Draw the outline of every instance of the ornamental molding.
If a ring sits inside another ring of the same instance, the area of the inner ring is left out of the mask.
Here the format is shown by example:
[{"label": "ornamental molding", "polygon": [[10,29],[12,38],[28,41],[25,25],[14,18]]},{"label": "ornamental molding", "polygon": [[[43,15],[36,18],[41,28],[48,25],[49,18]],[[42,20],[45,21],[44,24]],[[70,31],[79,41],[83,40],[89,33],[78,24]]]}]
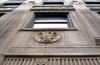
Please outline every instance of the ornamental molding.
[{"label": "ornamental molding", "polygon": [[80,5],[85,4],[83,2],[73,1],[72,2],[72,6],[73,4],[76,5]]},{"label": "ornamental molding", "polygon": [[36,65],[47,65],[47,61],[48,63],[47,59],[41,58],[37,59],[36,60]]},{"label": "ornamental molding", "polygon": [[34,37],[37,42],[47,44],[55,42],[59,40],[60,39],[60,35],[58,33],[54,32],[41,32],[39,33]]},{"label": "ornamental molding", "polygon": [[0,8],[0,12],[7,12],[12,11],[16,8]]},{"label": "ornamental molding", "polygon": [[75,8],[71,5],[67,5],[65,6],[32,6],[34,7],[29,10],[34,11],[39,11],[37,10],[41,11],[45,11],[45,10],[49,11],[52,10],[50,11],[57,10],[75,10]]},{"label": "ornamental molding", "polygon": [[30,3],[35,4],[35,1],[31,1],[27,2]]},{"label": "ornamental molding", "polygon": [[100,6],[86,6],[91,10],[100,10]]}]

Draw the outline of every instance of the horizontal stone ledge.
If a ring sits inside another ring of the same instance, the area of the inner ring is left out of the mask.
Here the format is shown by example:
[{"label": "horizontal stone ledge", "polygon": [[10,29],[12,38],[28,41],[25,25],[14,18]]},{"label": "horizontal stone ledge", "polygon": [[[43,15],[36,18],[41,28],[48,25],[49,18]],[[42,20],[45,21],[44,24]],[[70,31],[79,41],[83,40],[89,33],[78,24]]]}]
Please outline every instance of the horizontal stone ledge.
[{"label": "horizontal stone ledge", "polygon": [[47,5],[49,6],[45,5],[39,6],[37,5],[32,6],[35,7],[73,7],[73,5],[69,5],[59,6],[57,5],[58,6],[54,5],[56,6],[52,5],[54,6],[49,5],[51,6]]},{"label": "horizontal stone ledge", "polygon": [[3,55],[8,56],[15,56],[13,57],[18,56],[22,56],[20,57],[25,56],[69,56],[67,57],[72,56],[76,56],[74,57],[78,56],[82,56],[80,57],[85,56],[91,57],[90,56],[96,57],[94,56],[100,56],[100,53],[31,53],[25,54],[27,53],[19,54],[21,53],[16,54],[8,53]]},{"label": "horizontal stone ledge", "polygon": [[79,29],[73,28],[22,28],[18,30],[22,31],[77,31]]},{"label": "horizontal stone ledge", "polygon": [[27,45],[29,46],[21,45],[20,46],[18,45],[19,46],[15,45],[11,46],[13,45],[9,46],[11,45],[7,46],[7,47],[11,48],[9,47],[14,47],[23,48],[21,47],[28,48],[42,48],[40,47],[46,48],[50,47],[51,48],[55,48],[53,47],[58,48],[77,48],[75,47],[82,48],[100,48],[100,46],[69,46],[65,45],[67,46],[63,45],[52,45],[54,46],[50,45]]},{"label": "horizontal stone ledge", "polygon": [[76,9],[69,8],[67,9],[30,9],[30,11],[58,11],[56,10],[60,11],[64,11],[66,10],[70,11],[74,11]]},{"label": "horizontal stone ledge", "polygon": [[66,54],[70,54],[68,53],[73,54],[82,54],[80,55],[85,54],[94,54],[92,55],[96,54],[99,54],[100,56],[100,47],[11,47],[9,48],[8,48],[7,52],[3,53],[6,54],[18,54],[16,53],[21,54],[27,54],[25,55],[30,54],[36,54],[43,53],[46,54],[44,53],[52,54],[50,53],[57,54],[64,54],[62,53]]},{"label": "horizontal stone ledge", "polygon": [[0,10],[0,12],[10,12],[14,10],[14,9],[10,10]]}]

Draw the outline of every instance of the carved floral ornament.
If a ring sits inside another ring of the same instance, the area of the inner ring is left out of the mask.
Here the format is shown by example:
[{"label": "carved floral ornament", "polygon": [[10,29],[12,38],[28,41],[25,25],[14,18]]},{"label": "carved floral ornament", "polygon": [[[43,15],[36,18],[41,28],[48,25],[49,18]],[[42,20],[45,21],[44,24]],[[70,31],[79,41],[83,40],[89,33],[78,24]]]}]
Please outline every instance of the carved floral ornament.
[{"label": "carved floral ornament", "polygon": [[59,34],[55,32],[42,32],[38,33],[35,37],[35,40],[40,43],[45,43],[46,44],[55,42],[59,40],[60,38],[60,34]]},{"label": "carved floral ornament", "polygon": [[36,65],[47,65],[47,59],[41,59],[43,58],[39,59],[36,59]]}]

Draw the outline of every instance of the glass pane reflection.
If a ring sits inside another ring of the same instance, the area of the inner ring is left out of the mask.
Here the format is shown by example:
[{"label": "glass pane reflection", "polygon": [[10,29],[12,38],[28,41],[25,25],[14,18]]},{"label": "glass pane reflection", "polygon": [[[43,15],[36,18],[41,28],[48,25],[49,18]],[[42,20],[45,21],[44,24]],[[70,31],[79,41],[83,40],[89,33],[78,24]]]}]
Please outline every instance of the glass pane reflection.
[{"label": "glass pane reflection", "polygon": [[66,24],[34,24],[33,28],[68,28],[67,22]]},{"label": "glass pane reflection", "polygon": [[46,18],[42,17],[37,17],[35,20],[35,22],[67,22],[67,21],[66,17],[44,17]]}]

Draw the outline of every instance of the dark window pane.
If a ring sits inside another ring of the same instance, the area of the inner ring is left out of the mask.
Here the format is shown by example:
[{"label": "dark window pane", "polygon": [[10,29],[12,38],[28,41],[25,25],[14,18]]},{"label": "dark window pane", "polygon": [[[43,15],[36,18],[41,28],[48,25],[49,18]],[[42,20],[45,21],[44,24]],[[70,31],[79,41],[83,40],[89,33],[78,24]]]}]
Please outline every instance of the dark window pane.
[{"label": "dark window pane", "polygon": [[9,0],[12,1],[26,1],[24,0]]},{"label": "dark window pane", "polygon": [[48,0],[48,2],[59,2],[61,0]]},{"label": "dark window pane", "polygon": [[33,18],[31,19],[29,23],[26,27],[31,28],[73,28],[73,26],[68,12],[34,12]]},{"label": "dark window pane", "polygon": [[100,6],[100,2],[84,2],[88,5],[86,6]]},{"label": "dark window pane", "polygon": [[43,5],[48,5],[55,6],[59,6],[60,4],[60,6],[65,4],[62,2],[43,2]]},{"label": "dark window pane", "polygon": [[0,13],[0,17],[4,15],[6,13]]},{"label": "dark window pane", "polygon": [[9,1],[11,2],[7,2],[0,6],[0,7],[7,8],[17,7],[23,3],[21,2],[15,2]]},{"label": "dark window pane", "polygon": [[47,13],[49,12],[45,13],[47,12],[43,12],[41,13],[34,13],[35,15],[35,21],[33,27],[34,28],[68,28],[67,21],[67,13],[59,12],[61,13],[57,12],[51,12]]},{"label": "dark window pane", "polygon": [[99,14],[100,16],[100,12],[96,12]]},{"label": "dark window pane", "polygon": [[85,2],[99,2],[96,0],[85,0]]}]

